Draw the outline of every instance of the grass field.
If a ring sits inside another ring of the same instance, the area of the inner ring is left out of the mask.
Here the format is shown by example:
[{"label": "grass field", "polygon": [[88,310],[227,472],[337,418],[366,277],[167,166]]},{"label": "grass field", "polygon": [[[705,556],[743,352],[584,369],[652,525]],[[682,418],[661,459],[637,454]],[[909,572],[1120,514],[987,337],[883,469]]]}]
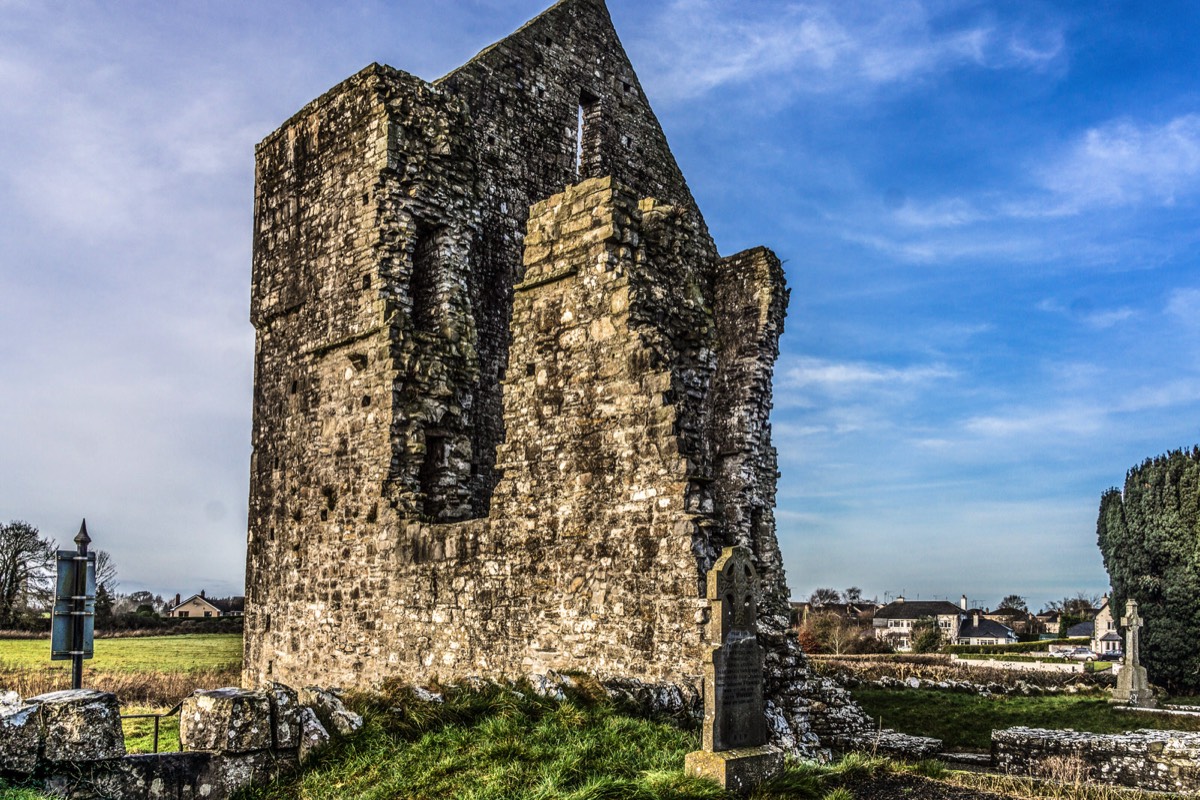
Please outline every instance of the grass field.
[{"label": "grass field", "polygon": [[[219,670],[234,667],[240,669],[242,657],[242,636],[237,634],[197,634],[155,637],[95,639],[94,658],[84,662],[85,671],[122,672]],[[49,661],[50,641],[46,639],[0,639],[0,665],[5,668],[70,670],[70,661]]]},{"label": "grass field", "polygon": [[981,697],[976,695],[924,690],[897,690],[862,688],[853,690],[853,695],[867,713],[884,726],[903,732],[941,738],[950,749],[988,750],[992,730],[1018,726],[1073,729],[1098,733],[1117,733],[1144,728],[1200,731],[1200,718],[1117,711],[1103,699],[1065,695],[1033,697]]},{"label": "grass field", "polygon": [[[123,713],[163,712],[197,689],[209,689],[239,684],[241,663],[241,636],[237,634],[198,634],[157,637],[99,639],[95,640],[95,658],[84,662],[83,686],[114,692],[122,704]],[[49,639],[0,639],[0,690],[14,690],[23,698],[70,687],[71,671],[69,661],[49,661]],[[130,720],[125,723],[129,752],[149,752],[152,747],[153,720]],[[162,721],[160,733],[160,749],[178,749],[178,720],[176,716]]]}]

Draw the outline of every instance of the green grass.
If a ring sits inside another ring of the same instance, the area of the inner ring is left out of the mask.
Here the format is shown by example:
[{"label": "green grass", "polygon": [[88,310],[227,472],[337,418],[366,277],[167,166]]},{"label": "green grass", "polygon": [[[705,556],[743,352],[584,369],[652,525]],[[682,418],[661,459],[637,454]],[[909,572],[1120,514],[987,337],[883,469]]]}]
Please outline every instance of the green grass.
[{"label": "green grass", "polygon": [[[481,691],[448,690],[445,703],[424,703],[402,689],[383,697],[355,699],[354,705],[366,717],[363,731],[329,748],[299,774],[268,787],[249,788],[236,796],[242,800],[380,800],[451,797],[464,800],[601,800],[676,800],[732,797],[710,782],[683,774],[685,753],[699,748],[698,734],[664,719],[650,719],[614,705],[598,693],[578,690],[561,702],[544,699],[524,689],[518,694],[496,686]],[[887,767],[886,761],[855,755],[832,767],[793,762],[781,776],[755,793],[756,800],[821,800],[842,784]]]},{"label": "green grass", "polygon": [[1053,728],[1070,728],[1097,733],[1117,733],[1144,728],[1200,731],[1200,718],[1117,711],[1103,699],[1065,695],[1033,697],[980,697],[975,695],[925,690],[895,690],[862,688],[853,690],[853,695],[867,713],[884,726],[906,733],[932,736],[942,739],[949,749],[987,750],[992,730],[1018,726]]},{"label": "green grass", "polygon": [[[194,634],[188,635],[95,639],[94,658],[84,662],[86,670],[122,672],[160,672],[217,669],[242,662],[242,636],[238,634]],[[50,643],[49,639],[0,639],[0,663],[13,668],[40,668],[59,667],[70,670],[69,661],[50,662]]]},{"label": "green grass", "polygon": [[3,779],[0,779],[0,800],[50,800],[49,796],[40,793],[31,789],[15,788],[11,788],[5,783]]},{"label": "green grass", "polygon": [[[154,745],[154,720],[150,718],[122,719],[126,750],[130,754],[155,752]],[[158,752],[174,752],[179,750],[179,715],[175,713],[169,717],[162,718],[159,723]],[[121,715],[151,713],[160,713],[166,709],[149,707],[125,706],[121,708]]]}]

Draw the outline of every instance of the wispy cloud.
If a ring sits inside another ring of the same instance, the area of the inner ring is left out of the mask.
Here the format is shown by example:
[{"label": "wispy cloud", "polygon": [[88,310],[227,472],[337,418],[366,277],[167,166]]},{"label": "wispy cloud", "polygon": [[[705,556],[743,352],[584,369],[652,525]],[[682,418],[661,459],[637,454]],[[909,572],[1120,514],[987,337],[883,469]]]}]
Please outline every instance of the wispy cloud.
[{"label": "wispy cloud", "polygon": [[930,364],[895,367],[858,361],[848,361],[842,362],[809,357],[799,357],[780,371],[780,386],[785,389],[813,389],[832,394],[840,394],[859,390],[868,386],[893,386],[923,384],[942,379],[954,378],[955,371],[942,364]]},{"label": "wispy cloud", "polygon": [[802,93],[827,93],[855,87],[878,87],[908,82],[944,70],[966,65],[991,68],[1040,67],[1059,57],[1064,45],[1061,34],[1053,30],[1031,37],[984,19],[957,25],[941,25],[929,5],[915,0],[848,4],[828,2],[801,3],[763,8],[732,0],[675,0],[666,10],[671,22],[657,27],[671,33],[658,49],[659,59],[651,78],[661,96],[679,99],[695,98],[719,86],[742,84],[754,80],[787,80],[791,91]]},{"label": "wispy cloud", "polygon": [[1041,170],[1042,184],[1063,204],[1057,209],[1049,207],[1048,212],[1073,213],[1089,208],[1139,204],[1172,205],[1181,197],[1196,194],[1200,189],[1200,114],[1186,114],[1160,124],[1127,119],[1114,120],[1088,130],[1061,155],[1060,159]]},{"label": "wispy cloud", "polygon": [[1200,288],[1181,288],[1171,292],[1165,310],[1168,315],[1175,317],[1189,325],[1200,325]]},{"label": "wispy cloud", "polygon": [[1044,299],[1037,304],[1038,310],[1061,315],[1071,318],[1088,327],[1097,330],[1104,330],[1115,326],[1122,322],[1136,317],[1138,312],[1134,309],[1129,307],[1122,307],[1107,309],[1094,309],[1090,302],[1079,300],[1068,305],[1056,299]]},{"label": "wispy cloud", "polygon": [[1007,438],[1018,436],[1029,442],[1039,437],[1048,436],[1092,434],[1101,430],[1105,421],[1106,413],[1103,407],[1079,404],[1055,409],[1030,408],[1013,410],[1002,413],[974,416],[965,421],[963,428],[966,432],[989,438]]}]

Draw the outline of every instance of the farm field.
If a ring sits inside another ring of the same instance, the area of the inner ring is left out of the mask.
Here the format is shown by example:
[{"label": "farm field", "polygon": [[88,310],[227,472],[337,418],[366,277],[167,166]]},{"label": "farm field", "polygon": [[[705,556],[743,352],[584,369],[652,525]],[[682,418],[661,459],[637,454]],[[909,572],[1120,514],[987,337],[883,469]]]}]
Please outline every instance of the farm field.
[{"label": "farm field", "polygon": [[[240,670],[242,655],[242,637],[238,634],[193,634],[155,637],[99,638],[95,639],[95,657],[84,662],[85,674],[90,671],[106,672],[187,671],[222,669],[234,667]],[[62,669],[70,672],[70,661],[50,662],[50,639],[0,639],[0,666],[4,669]]]},{"label": "farm field", "polygon": [[894,690],[863,687],[852,690],[854,697],[871,717],[885,726],[903,732],[941,738],[949,750],[988,750],[992,730],[1018,726],[1072,729],[1097,733],[1117,733],[1145,728],[1200,731],[1200,717],[1172,716],[1114,710],[1102,697],[1062,695],[1031,697],[981,697],[977,695],[918,689]]}]

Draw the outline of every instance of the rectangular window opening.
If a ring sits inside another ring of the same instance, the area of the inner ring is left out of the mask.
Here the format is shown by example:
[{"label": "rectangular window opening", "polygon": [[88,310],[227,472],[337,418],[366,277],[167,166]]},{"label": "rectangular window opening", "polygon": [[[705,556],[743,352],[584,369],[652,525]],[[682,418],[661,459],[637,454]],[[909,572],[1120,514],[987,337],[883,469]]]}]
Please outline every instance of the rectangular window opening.
[{"label": "rectangular window opening", "polygon": [[575,148],[575,176],[577,182],[589,176],[599,157],[597,121],[599,112],[599,98],[584,89],[580,94],[577,110]]},{"label": "rectangular window opening", "polygon": [[412,319],[414,330],[431,334],[436,333],[438,326],[437,297],[441,263],[440,245],[444,228],[419,223],[417,228],[412,260],[412,271],[409,288],[412,305]]}]

